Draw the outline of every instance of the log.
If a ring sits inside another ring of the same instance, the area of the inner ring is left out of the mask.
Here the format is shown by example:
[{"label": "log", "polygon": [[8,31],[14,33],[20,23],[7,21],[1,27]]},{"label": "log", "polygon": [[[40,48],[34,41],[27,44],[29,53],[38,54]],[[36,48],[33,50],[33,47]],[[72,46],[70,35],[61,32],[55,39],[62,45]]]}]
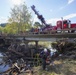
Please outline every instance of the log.
[{"label": "log", "polygon": [[11,50],[13,49],[9,50],[10,51],[16,53],[18,55],[23,56],[25,55],[15,50]]}]

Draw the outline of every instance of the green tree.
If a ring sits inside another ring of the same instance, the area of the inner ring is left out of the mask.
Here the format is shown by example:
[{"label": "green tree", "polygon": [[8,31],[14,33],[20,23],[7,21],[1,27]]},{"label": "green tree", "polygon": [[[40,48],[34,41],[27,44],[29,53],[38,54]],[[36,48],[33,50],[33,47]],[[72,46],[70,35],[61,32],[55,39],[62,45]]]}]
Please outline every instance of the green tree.
[{"label": "green tree", "polygon": [[35,22],[34,25],[35,28],[41,28],[42,26],[39,22]]},{"label": "green tree", "polygon": [[[14,33],[14,32],[25,31],[30,29],[32,25],[31,24],[32,22],[31,22],[32,16],[31,16],[31,13],[28,11],[28,9],[25,3],[24,3],[18,6],[17,5],[13,7],[13,8],[11,9],[11,13],[10,14],[12,15],[10,16],[9,20],[8,20],[10,24],[8,24],[8,26],[6,26],[6,30],[8,27],[9,26],[9,29],[11,29],[12,28],[13,30],[12,31]],[[15,27],[14,25],[16,25]],[[12,27],[10,28],[10,27]],[[11,26],[10,26],[11,25]],[[9,31],[9,30],[8,30]]]},{"label": "green tree", "polygon": [[3,29],[4,28],[0,26],[0,35],[2,33]]},{"label": "green tree", "polygon": [[12,22],[14,23],[10,23],[5,26],[7,27],[4,27],[4,33],[11,34],[16,34],[18,31],[17,32],[18,28],[18,23],[16,22]]}]

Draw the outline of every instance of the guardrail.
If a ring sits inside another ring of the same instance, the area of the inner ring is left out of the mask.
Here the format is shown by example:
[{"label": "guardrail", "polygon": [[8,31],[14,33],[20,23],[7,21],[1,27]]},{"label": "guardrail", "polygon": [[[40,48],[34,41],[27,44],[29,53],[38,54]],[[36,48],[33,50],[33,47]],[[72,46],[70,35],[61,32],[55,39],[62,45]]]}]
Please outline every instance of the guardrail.
[{"label": "guardrail", "polygon": [[[0,38],[8,36],[10,37],[15,36],[26,36],[33,35],[37,35],[40,34],[38,35],[47,34],[51,35],[54,34],[65,34],[63,33],[67,34],[65,33],[69,34],[73,33],[76,34],[76,29],[76,28],[68,28],[70,29],[65,29],[57,30],[45,31],[33,32],[28,32],[15,34],[0,34]],[[71,32],[71,31],[75,31],[75,32]],[[66,33],[66,31],[67,31],[67,32]]]},{"label": "guardrail", "polygon": [[58,33],[59,30],[61,33],[65,33],[65,31],[68,31],[68,33],[73,33],[70,31],[76,31],[76,28],[71,28],[67,29],[55,30],[45,31],[33,32],[29,32],[24,34],[53,34]]}]

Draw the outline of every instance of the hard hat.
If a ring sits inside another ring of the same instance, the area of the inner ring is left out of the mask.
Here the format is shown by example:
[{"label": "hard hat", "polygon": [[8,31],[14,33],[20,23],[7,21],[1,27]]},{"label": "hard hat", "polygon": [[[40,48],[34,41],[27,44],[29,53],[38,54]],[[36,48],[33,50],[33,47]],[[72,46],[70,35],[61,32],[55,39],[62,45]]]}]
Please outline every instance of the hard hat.
[{"label": "hard hat", "polygon": [[44,52],[47,52],[47,50],[48,49],[44,48]]}]

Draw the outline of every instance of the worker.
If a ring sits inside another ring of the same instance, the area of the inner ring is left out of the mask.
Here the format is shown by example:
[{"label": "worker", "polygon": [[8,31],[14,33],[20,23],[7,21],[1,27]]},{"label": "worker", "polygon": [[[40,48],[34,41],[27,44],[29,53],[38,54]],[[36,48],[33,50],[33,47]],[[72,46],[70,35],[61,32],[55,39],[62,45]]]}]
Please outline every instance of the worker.
[{"label": "worker", "polygon": [[49,54],[48,50],[47,50],[45,47],[43,51],[41,51],[40,56],[42,60],[42,66],[43,70],[46,70],[46,65],[47,65],[46,61]]}]

